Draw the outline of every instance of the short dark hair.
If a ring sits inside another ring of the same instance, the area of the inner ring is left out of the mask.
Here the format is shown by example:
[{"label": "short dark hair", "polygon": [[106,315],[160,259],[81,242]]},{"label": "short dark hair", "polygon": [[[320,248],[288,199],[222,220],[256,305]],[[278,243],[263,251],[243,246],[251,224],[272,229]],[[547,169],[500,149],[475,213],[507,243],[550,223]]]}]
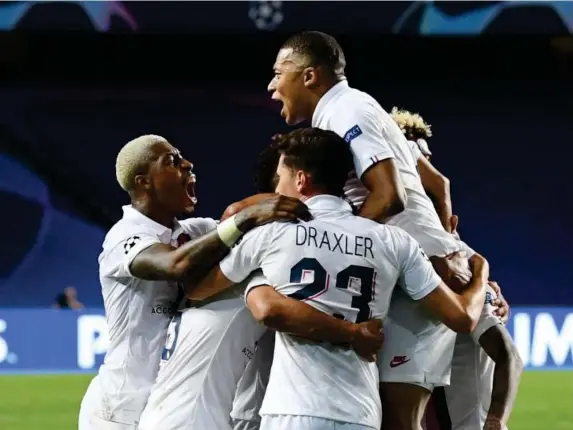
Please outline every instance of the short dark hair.
[{"label": "short dark hair", "polygon": [[255,186],[258,193],[274,193],[276,186],[275,181],[276,171],[280,157],[280,154],[276,145],[276,143],[267,147],[259,154],[258,161],[255,173]]},{"label": "short dark hair", "polygon": [[309,174],[315,187],[328,194],[343,196],[343,188],[348,178],[349,174],[354,168],[354,160],[348,144],[334,132],[315,128],[301,128],[286,134],[276,136],[273,145],[279,155],[284,155],[284,165],[290,168],[301,170]]},{"label": "short dark hair", "polygon": [[315,67],[322,66],[335,77],[339,78],[344,76],[346,64],[345,56],[341,47],[334,37],[322,32],[316,31],[305,31],[292,36],[282,45],[281,49],[291,48],[294,52],[307,57],[309,62],[308,66]]}]

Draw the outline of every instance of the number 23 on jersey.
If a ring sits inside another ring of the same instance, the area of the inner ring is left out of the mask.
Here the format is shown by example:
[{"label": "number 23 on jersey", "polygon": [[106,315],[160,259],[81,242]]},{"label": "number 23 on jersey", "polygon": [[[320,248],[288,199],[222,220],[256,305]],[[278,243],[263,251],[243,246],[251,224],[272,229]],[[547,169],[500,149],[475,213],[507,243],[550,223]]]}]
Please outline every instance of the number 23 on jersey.
[{"label": "number 23 on jersey", "polygon": [[[336,275],[335,286],[340,289],[348,289],[352,282],[357,282],[360,286],[360,294],[353,296],[350,305],[352,308],[357,310],[357,316],[354,322],[359,323],[368,320],[371,316],[370,302],[373,300],[373,293],[376,274],[375,270],[370,267],[355,265],[350,265]],[[298,300],[307,300],[315,298],[319,296],[327,291],[331,283],[330,276],[326,270],[316,258],[303,258],[291,268],[290,275],[290,282],[295,283],[304,282],[305,275],[312,272],[314,276],[313,282],[305,285],[304,287],[288,296]]]}]

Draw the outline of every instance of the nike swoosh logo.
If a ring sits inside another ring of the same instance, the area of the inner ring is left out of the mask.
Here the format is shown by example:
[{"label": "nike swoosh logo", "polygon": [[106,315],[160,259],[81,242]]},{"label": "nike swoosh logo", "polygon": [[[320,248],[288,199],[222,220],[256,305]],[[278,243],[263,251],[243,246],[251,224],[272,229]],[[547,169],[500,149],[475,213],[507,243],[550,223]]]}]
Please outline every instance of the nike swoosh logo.
[{"label": "nike swoosh logo", "polygon": [[410,361],[410,359],[406,359],[408,360],[392,360],[390,363],[390,367],[393,368],[397,367],[406,363]]}]

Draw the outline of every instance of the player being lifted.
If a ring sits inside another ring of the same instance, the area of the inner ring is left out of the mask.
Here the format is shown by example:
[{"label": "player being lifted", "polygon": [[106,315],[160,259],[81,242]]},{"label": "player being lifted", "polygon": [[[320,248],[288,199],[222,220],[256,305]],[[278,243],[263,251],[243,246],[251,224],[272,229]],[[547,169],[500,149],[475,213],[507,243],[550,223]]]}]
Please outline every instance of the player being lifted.
[{"label": "player being lifted", "polygon": [[[351,206],[341,198],[344,184],[353,165],[353,157],[346,142],[333,132],[313,128],[300,129],[276,138],[275,143],[280,158],[276,172],[276,193],[302,199],[310,209],[313,219],[299,224],[275,223],[254,230],[245,236],[193,291],[191,296],[203,299],[247,278],[252,271],[261,268],[264,277],[250,285],[245,294],[248,307],[259,321],[265,323],[274,321],[273,305],[279,293],[308,303],[326,313],[353,322],[385,317],[394,290],[398,288],[438,318],[460,331],[470,332],[477,322],[483,305],[489,264],[481,257],[475,254],[471,283],[462,295],[456,295],[441,280],[416,241],[400,228],[382,225],[366,218],[353,215]],[[269,383],[261,411],[261,430],[295,429],[300,430],[342,429],[355,430],[378,430],[383,419],[378,389],[378,366],[362,359],[354,351],[329,345],[309,343],[287,333],[278,333]]]},{"label": "player being lifted", "polygon": [[[81,405],[79,420],[79,430],[90,429],[135,429],[156,377],[170,319],[169,313],[153,312],[157,308],[173,310],[185,296],[178,281],[190,277],[199,279],[228,252],[230,244],[228,238],[221,238],[220,233],[229,228],[229,223],[222,223],[217,230],[215,220],[203,218],[192,218],[182,221],[175,219],[179,215],[192,213],[197,202],[194,192],[195,176],[192,172],[193,165],[161,136],[147,135],[135,139],[124,146],[117,156],[116,174],[119,184],[130,196],[131,204],[123,208],[123,218],[114,225],[106,236],[99,260],[99,271],[110,341],[104,363],[88,388]],[[306,207],[298,200],[280,196],[275,196],[244,210],[234,218],[235,240],[251,228],[275,220],[291,220],[310,216]]]},{"label": "player being lifted", "polygon": [[[498,301],[499,288],[496,283],[490,282],[482,315],[476,329],[469,335],[457,335],[454,350],[450,385],[445,388],[445,394],[452,430],[469,430],[474,429],[499,430],[504,429],[510,414],[517,391],[523,365],[516,347],[502,321],[495,313]],[[424,164],[429,169],[435,170],[430,163],[431,153],[427,141],[432,135],[430,127],[420,115],[393,107],[392,116],[406,137],[419,166]],[[453,215],[450,220],[453,234],[457,235],[458,216]],[[431,197],[436,188],[425,187]],[[419,169],[425,186],[423,170]]]},{"label": "player being lifted", "polygon": [[[361,216],[401,227],[414,237],[434,263],[441,262],[439,273],[450,284],[455,277],[461,282],[465,275],[462,270],[444,271],[440,268],[464,267],[465,256],[457,252],[465,250],[464,245],[445,230],[423,187],[416,167],[417,163],[405,142],[402,132],[390,116],[371,96],[349,86],[344,73],[346,62],[341,48],[334,38],[321,32],[310,31],[297,34],[286,41],[279,51],[274,66],[275,75],[268,87],[273,99],[282,102],[281,114],[288,124],[293,125],[305,120],[312,121],[312,126],[333,131],[345,139],[353,154],[355,175],[345,184],[345,194],[359,210]],[[448,384],[455,334],[447,325],[437,323],[411,298],[398,289],[393,297],[388,317],[385,323],[385,344],[379,358],[382,398],[388,412],[385,421],[406,428],[419,428],[426,405],[434,386]],[[463,310],[476,309],[473,303],[460,301]],[[455,330],[464,330],[455,322],[451,321],[447,324]],[[478,299],[484,300],[485,294]]]}]

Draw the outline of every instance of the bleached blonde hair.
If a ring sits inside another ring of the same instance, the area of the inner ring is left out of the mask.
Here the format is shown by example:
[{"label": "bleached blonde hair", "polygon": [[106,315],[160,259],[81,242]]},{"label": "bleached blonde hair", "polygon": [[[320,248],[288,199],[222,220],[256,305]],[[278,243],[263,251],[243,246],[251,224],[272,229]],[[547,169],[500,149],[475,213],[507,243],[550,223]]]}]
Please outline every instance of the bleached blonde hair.
[{"label": "bleached blonde hair", "polygon": [[427,139],[432,136],[431,125],[426,122],[420,115],[394,106],[390,114],[394,120],[408,139],[412,140],[421,139]]},{"label": "bleached blonde hair", "polygon": [[122,189],[128,192],[133,191],[135,184],[135,178],[144,166],[153,160],[154,153],[153,149],[156,145],[168,143],[166,139],[157,135],[143,135],[132,140],[125,144],[118,154],[116,160],[116,177],[118,182]]}]

